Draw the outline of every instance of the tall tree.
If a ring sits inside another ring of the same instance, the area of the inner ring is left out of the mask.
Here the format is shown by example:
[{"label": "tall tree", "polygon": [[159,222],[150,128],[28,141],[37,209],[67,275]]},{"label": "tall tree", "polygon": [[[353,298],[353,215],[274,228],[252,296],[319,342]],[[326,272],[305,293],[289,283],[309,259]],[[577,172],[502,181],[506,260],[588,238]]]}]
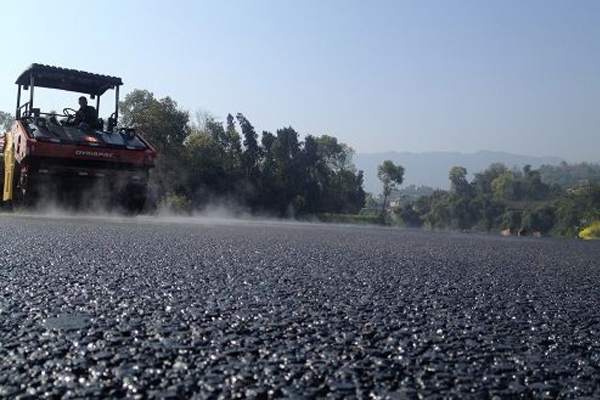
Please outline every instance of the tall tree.
[{"label": "tall tree", "polygon": [[157,150],[163,153],[177,153],[181,151],[190,132],[189,121],[189,112],[179,109],[177,102],[168,97],[159,100],[154,97],[153,93],[143,90],[137,89],[127,95],[125,99],[120,105],[124,125],[134,126],[147,139],[154,145]]},{"label": "tall tree", "polygon": [[478,195],[487,198],[491,198],[493,194],[492,185],[492,181],[509,170],[501,163],[493,163],[488,166],[485,171],[481,172],[475,174],[472,184],[476,191]]},{"label": "tall tree", "polygon": [[242,132],[244,149],[242,160],[244,170],[247,178],[253,183],[255,183],[257,178],[257,172],[260,155],[260,150],[257,140],[258,136],[249,120],[242,114],[238,113],[236,116]]},{"label": "tall tree", "polygon": [[218,129],[219,124],[206,124],[206,129],[201,129],[195,127],[187,140],[185,152],[181,155],[186,164],[187,174],[187,192],[194,207],[200,207],[214,197],[219,197],[227,195],[229,187],[229,180],[227,176],[227,172],[224,166],[224,159],[222,155],[222,150],[214,138],[214,133],[209,129],[212,126]]},{"label": "tall tree", "polygon": [[382,165],[378,166],[378,176],[379,180],[383,183],[383,189],[384,199],[382,208],[384,213],[387,204],[387,200],[392,191],[397,185],[401,185],[403,181],[404,173],[405,172],[403,167],[399,165],[395,165],[392,160],[385,160]]},{"label": "tall tree", "polygon": [[451,191],[455,194],[459,196],[471,196],[471,187],[467,179],[467,169],[461,166],[453,166],[449,172],[449,176]]},{"label": "tall tree", "polygon": [[227,161],[232,171],[236,169],[241,167],[241,158],[242,154],[241,143],[241,138],[235,126],[235,121],[234,117],[229,113],[227,117],[227,122],[225,134],[225,147],[224,145]]},{"label": "tall tree", "polygon": [[323,200],[323,166],[318,153],[318,143],[315,137],[311,135],[307,135],[304,140],[304,144],[301,155],[300,168],[305,172],[303,176],[302,189],[307,202],[307,212],[319,212],[322,206]]},{"label": "tall tree", "polygon": [[271,148],[275,163],[275,175],[277,180],[281,186],[281,190],[277,199],[279,211],[283,213],[297,212],[298,202],[304,203],[306,199],[299,199],[303,196],[299,191],[299,185],[303,180],[302,175],[306,172],[299,168],[300,143],[298,140],[298,133],[291,127],[285,127],[276,131],[276,138]]},{"label": "tall tree", "polygon": [[343,143],[338,142],[337,138],[327,135],[323,135],[317,138],[319,156],[320,156],[331,170],[335,172],[343,170],[352,170],[354,166],[351,161],[354,154],[353,149]]},{"label": "tall tree", "polygon": [[157,167],[151,171],[151,184],[157,192],[156,195],[160,197],[170,192],[185,194],[190,190],[187,181],[189,169],[183,156],[185,143],[190,133],[189,114],[179,108],[177,103],[169,97],[158,100],[150,91],[137,89],[127,95],[120,105],[123,124],[133,127],[156,148],[158,154],[157,161]]}]

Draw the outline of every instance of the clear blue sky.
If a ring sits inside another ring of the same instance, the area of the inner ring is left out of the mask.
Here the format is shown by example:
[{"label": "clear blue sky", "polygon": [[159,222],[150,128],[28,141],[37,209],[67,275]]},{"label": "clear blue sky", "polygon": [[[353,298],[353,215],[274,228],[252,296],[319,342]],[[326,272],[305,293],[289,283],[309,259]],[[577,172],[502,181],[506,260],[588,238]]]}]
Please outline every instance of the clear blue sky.
[{"label": "clear blue sky", "polygon": [[[33,61],[123,77],[125,93],[136,88],[148,89],[158,97],[171,96],[186,110],[206,110],[223,120],[228,113],[244,112],[259,132],[291,125],[303,135],[328,133],[351,145],[358,152],[395,151],[452,151],[471,152],[484,149],[534,155],[556,155],[572,160],[600,161],[600,0],[472,0],[356,1],[352,0],[154,1],[2,1],[0,5],[2,60],[0,64],[0,110],[13,112],[16,90],[13,80]],[[54,108],[76,107],[76,94],[51,102]]]}]

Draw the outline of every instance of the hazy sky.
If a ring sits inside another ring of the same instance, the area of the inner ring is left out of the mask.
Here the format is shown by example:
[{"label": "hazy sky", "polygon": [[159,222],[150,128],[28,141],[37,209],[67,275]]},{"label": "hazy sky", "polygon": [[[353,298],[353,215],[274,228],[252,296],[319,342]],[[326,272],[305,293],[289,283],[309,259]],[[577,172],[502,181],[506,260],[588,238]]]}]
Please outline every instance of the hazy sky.
[{"label": "hazy sky", "polygon": [[[223,120],[228,113],[244,112],[259,132],[290,125],[302,134],[333,134],[359,152],[397,151],[452,151],[471,152],[486,149],[532,155],[556,155],[572,160],[600,161],[600,0],[475,0],[353,1],[349,0],[129,1],[1,1],[0,6],[0,46],[3,56],[0,63],[0,110],[14,112],[16,93],[15,78],[32,62],[42,63],[123,77],[125,93],[137,88],[148,89],[158,97],[171,96],[186,110],[206,110]],[[76,93],[58,98],[47,94],[50,108],[76,107]]]}]

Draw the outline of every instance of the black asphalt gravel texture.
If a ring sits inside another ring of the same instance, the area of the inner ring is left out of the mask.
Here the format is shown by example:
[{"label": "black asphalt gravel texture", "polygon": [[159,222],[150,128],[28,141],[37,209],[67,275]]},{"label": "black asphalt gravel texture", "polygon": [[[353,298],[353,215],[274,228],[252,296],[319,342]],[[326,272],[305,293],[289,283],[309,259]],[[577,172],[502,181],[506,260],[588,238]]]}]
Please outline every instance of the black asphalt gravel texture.
[{"label": "black asphalt gravel texture", "polygon": [[416,231],[396,229],[247,221],[34,217],[0,215],[0,397],[17,398],[294,398],[562,398],[600,398],[600,244],[573,240],[518,238]]}]

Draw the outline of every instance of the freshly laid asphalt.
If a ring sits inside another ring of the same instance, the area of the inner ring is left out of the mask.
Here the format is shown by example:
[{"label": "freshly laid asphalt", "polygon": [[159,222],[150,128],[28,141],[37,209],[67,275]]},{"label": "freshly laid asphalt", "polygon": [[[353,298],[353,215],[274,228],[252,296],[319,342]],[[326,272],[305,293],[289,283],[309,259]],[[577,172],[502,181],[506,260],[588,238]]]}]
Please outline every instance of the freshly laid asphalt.
[{"label": "freshly laid asphalt", "polygon": [[600,398],[600,243],[553,239],[517,238],[376,228],[232,220],[183,220],[49,217],[0,215],[0,397],[19,398],[61,397],[218,398],[332,397],[337,398]]}]

